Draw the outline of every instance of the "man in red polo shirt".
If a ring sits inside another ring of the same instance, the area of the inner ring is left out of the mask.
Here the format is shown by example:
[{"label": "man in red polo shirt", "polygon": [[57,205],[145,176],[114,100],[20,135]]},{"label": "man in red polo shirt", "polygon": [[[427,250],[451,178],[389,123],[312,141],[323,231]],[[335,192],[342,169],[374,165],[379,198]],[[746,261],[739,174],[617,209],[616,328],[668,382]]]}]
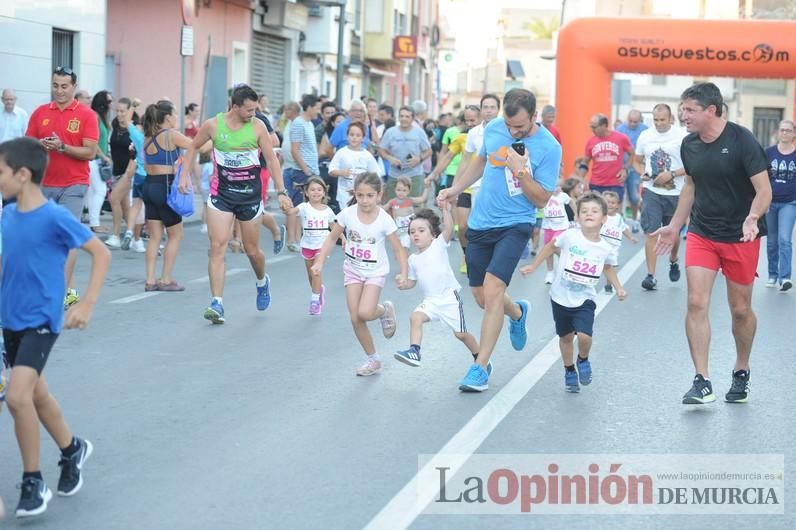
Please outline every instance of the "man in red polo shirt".
[{"label": "man in red polo shirt", "polygon": [[[614,191],[620,196],[620,206],[624,198],[625,188],[624,184],[634,157],[634,148],[629,138],[623,134],[609,129],[609,120],[605,115],[597,113],[593,116],[590,123],[594,136],[587,141],[585,151],[586,165],[592,160],[591,177],[588,181],[588,186],[594,192]],[[627,167],[624,162],[624,153],[629,154]]]},{"label": "man in red polo shirt", "polygon": [[[38,107],[30,116],[26,135],[38,139],[49,154],[49,161],[42,184],[42,191],[47,198],[67,208],[78,220],[81,216],[84,198],[89,185],[89,160],[95,159],[99,134],[98,120],[95,112],[75,99],[77,76],[70,68],[58,67],[52,75],[52,102]],[[80,300],[76,290],[72,288],[72,279],[76,258],[76,251],[70,251],[65,270],[67,289],[65,305],[69,306]]]}]

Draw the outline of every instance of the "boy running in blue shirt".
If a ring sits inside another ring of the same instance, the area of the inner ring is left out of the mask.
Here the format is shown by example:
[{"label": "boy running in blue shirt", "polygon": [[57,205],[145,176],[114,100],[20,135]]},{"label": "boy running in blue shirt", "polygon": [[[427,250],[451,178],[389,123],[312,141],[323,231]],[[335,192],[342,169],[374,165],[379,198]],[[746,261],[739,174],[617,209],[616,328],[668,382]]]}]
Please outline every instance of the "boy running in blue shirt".
[{"label": "boy running in blue shirt", "polygon": [[[57,490],[60,496],[71,496],[79,491],[83,483],[81,469],[93,450],[90,442],[74,436],[65,421],[58,403],[50,393],[42,371],[62,327],[84,329],[90,319],[110,262],[110,253],[104,244],[66,210],[45,198],[40,187],[48,161],[47,153],[37,140],[29,138],[19,138],[0,144],[0,191],[4,197],[17,199],[3,211],[2,235],[5,249],[2,258],[2,318],[7,362],[11,368],[6,399],[14,424],[23,464],[20,500],[16,510],[17,518],[43,514],[52,495],[41,474],[39,462],[40,440],[39,423],[43,424],[61,450],[61,472]],[[63,296],[65,289],[64,268],[69,251],[79,247],[92,255],[92,268],[88,288],[84,297],[64,315]]]}]

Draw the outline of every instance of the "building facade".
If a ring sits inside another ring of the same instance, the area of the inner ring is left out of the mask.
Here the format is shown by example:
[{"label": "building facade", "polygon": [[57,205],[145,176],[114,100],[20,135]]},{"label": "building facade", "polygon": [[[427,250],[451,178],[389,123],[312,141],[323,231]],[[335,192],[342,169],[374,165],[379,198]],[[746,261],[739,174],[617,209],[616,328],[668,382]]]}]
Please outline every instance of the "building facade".
[{"label": "building facade", "polygon": [[34,107],[51,100],[50,88],[52,71],[58,66],[69,67],[77,73],[79,86],[93,93],[107,86],[105,62],[106,6],[105,1],[91,0],[53,0],[48,3],[48,10],[29,0],[1,0],[0,5],[0,72],[3,72],[0,89],[11,88],[16,91],[18,98],[17,104],[30,112]]},{"label": "building facade", "polygon": [[[202,105],[204,117],[224,109],[226,89],[234,83],[248,81],[251,56],[252,10],[249,0],[216,0],[212,2],[196,2],[190,12],[184,11],[186,3],[175,0],[139,0],[132,2],[125,0],[108,0],[107,68],[108,87],[116,96],[138,97],[147,104],[164,98],[172,99],[180,108],[192,102]],[[183,25],[193,27],[193,55],[183,58],[181,51]],[[184,90],[185,98],[181,100],[183,60],[185,64]]]}]

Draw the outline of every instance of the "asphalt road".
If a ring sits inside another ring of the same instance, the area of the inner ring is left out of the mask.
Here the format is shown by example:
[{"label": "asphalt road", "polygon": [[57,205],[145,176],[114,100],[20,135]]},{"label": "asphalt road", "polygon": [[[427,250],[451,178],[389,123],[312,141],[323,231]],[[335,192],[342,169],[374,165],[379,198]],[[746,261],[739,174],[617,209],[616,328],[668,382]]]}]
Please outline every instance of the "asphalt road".
[{"label": "asphalt road", "polygon": [[[693,376],[683,327],[685,280],[673,285],[660,276],[658,292],[642,292],[643,265],[629,277],[626,302],[611,299],[596,319],[593,351],[594,383],[578,395],[564,393],[561,363],[548,345],[554,333],[543,270],[526,280],[515,276],[509,293],[532,301],[528,344],[522,352],[513,351],[504,331],[493,358],[497,367],[487,392],[461,395],[456,386],[471,362],[466,349],[440,324],[425,327],[422,368],[412,369],[392,359],[393,351],[407,347],[409,313],[420,301],[419,291],[403,292],[388,284],[382,299],[394,300],[400,322],[394,339],[386,341],[373,322],[371,328],[386,368],[378,377],[358,378],[353,374],[362,356],[349,325],[342,284],[341,253],[335,253],[326,267],[327,305],[321,318],[308,316],[309,291],[302,258],[287,251],[269,262],[273,302],[267,312],[256,312],[254,278],[244,254],[227,254],[229,276],[224,296],[227,324],[213,327],[201,317],[210,297],[206,279],[207,243],[196,224],[188,226],[174,277],[188,286],[186,292],[143,296],[143,255],[114,250],[112,268],[89,329],[63,333],[44,372],[74,431],[92,441],[96,450],[84,469],[85,486],[75,498],[54,498],[44,516],[21,523],[8,516],[0,525],[7,528],[76,529],[334,529],[411,527],[416,529],[521,528],[795,528],[793,489],[787,490],[785,515],[431,515],[389,511],[418,471],[418,454],[436,454],[466,428],[476,454],[558,454],[783,453],[787,472],[794,467],[794,421],[790,409],[794,376],[794,296],[767,289],[758,281],[753,299],[760,323],[754,350],[751,402],[735,407],[719,402],[698,411],[679,404]],[[734,354],[725,290],[720,280],[713,296],[712,378],[719,398],[728,389]],[[0,413],[0,494],[9,513],[16,506],[21,468],[10,415]],[[57,450],[42,430],[42,471],[51,488],[58,482]],[[482,314],[465,288],[465,310],[470,330],[479,331]],[[481,409],[505,415],[488,427],[474,419]],[[641,245],[624,244],[620,260],[632,266]],[[532,361],[534,382],[510,380]],[[78,286],[86,285],[88,261],[82,256],[78,263]],[[451,262],[458,266],[459,252],[452,244]],[[270,259],[270,234],[261,238]]]}]

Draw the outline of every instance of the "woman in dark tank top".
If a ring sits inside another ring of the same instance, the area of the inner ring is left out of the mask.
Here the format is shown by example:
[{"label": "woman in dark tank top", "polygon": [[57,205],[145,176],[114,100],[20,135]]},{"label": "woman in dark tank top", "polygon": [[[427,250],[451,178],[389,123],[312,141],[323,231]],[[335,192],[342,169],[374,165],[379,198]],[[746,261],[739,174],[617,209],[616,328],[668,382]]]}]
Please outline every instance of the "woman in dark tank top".
[{"label": "woman in dark tank top", "polygon": [[[166,198],[170,187],[175,177],[175,166],[180,156],[180,149],[186,149],[191,145],[191,140],[176,130],[178,118],[174,105],[170,101],[162,100],[147,107],[143,120],[145,138],[144,149],[144,158],[147,175],[143,191],[147,229],[150,236],[146,254],[146,276],[145,291],[183,291],[184,287],[178,284],[171,276],[183,234],[182,218],[168,206]],[[160,243],[163,237],[164,226],[168,238],[163,255],[163,263],[160,279],[155,278],[156,263]]]}]

